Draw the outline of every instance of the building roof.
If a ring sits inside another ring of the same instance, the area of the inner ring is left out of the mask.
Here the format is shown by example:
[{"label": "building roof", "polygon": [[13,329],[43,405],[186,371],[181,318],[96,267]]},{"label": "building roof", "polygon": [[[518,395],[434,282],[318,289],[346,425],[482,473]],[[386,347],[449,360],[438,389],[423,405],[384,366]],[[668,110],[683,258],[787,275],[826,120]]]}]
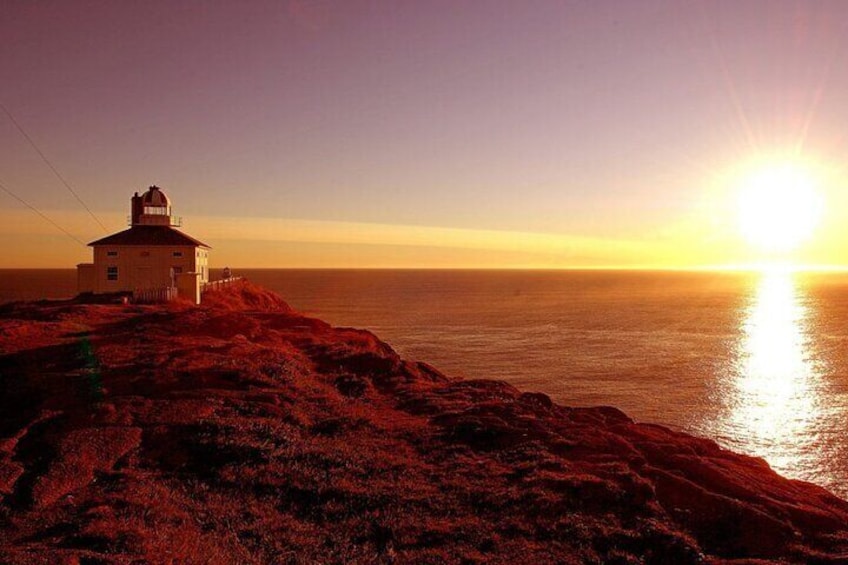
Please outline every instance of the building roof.
[{"label": "building roof", "polygon": [[135,225],[128,229],[89,243],[88,246],[114,245],[145,246],[194,246],[211,248],[206,244],[185,234],[180,231],[168,226],[154,225]]}]

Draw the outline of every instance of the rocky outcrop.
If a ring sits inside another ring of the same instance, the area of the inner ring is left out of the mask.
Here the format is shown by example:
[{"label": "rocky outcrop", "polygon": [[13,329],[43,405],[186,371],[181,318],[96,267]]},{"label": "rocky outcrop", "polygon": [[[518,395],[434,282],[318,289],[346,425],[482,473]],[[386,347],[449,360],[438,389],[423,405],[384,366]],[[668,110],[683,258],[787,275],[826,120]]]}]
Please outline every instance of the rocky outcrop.
[{"label": "rocky outcrop", "polygon": [[726,451],[712,441],[633,421],[613,407],[573,408],[556,405],[545,394],[522,392],[500,381],[451,379],[426,364],[405,361],[370,332],[332,326],[295,313],[278,296],[246,283],[208,296],[204,305],[132,306],[61,303],[17,304],[0,308],[0,563],[300,563],[438,563],[442,562],[543,563],[840,563],[848,561],[848,503],[815,486],[777,476],[764,461]]}]

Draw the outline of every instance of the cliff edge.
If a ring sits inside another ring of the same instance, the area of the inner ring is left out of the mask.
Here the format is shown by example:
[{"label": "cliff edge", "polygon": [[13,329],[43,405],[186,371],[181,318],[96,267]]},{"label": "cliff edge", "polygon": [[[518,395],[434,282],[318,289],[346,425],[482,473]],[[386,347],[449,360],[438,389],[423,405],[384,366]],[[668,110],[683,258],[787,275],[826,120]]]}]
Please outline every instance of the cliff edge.
[{"label": "cliff edge", "polygon": [[483,563],[848,563],[848,503],[818,487],[778,476],[764,461],[726,451],[711,441],[633,421],[613,407],[571,408],[555,404],[544,394],[520,391],[500,381],[451,379],[428,365],[404,360],[370,332],[333,326],[296,313],[276,295],[248,283],[206,295],[204,305],[126,306],[67,302],[19,303],[0,307],[0,563]]}]

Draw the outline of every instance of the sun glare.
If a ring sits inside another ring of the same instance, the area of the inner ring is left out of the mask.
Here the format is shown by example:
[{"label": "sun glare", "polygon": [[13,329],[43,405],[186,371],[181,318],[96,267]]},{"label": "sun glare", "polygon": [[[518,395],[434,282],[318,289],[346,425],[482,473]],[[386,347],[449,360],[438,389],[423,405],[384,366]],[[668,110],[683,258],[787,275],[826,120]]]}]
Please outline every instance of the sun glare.
[{"label": "sun glare", "polygon": [[747,242],[761,251],[772,252],[786,252],[797,248],[811,237],[821,218],[823,202],[815,187],[812,175],[801,166],[791,163],[781,163],[767,166],[756,170],[745,179],[739,193],[739,223],[742,234]]}]

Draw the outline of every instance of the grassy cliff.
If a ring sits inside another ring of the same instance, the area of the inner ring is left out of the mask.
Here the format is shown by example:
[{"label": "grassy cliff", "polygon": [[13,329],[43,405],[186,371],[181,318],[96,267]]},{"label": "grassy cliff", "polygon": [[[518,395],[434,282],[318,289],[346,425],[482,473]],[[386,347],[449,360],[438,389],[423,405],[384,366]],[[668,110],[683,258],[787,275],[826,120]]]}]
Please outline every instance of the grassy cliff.
[{"label": "grassy cliff", "polygon": [[451,379],[424,363],[405,361],[370,332],[334,326],[294,313],[278,296],[248,283],[207,295],[204,305],[133,306],[82,304],[74,302],[19,303],[0,308],[0,563],[556,563],[756,563],[750,560],[838,563],[848,562],[848,504],[820,488],[777,476],[764,461],[722,450],[714,442],[635,422],[614,408],[571,408],[554,404],[543,394],[521,391],[499,381]]}]

